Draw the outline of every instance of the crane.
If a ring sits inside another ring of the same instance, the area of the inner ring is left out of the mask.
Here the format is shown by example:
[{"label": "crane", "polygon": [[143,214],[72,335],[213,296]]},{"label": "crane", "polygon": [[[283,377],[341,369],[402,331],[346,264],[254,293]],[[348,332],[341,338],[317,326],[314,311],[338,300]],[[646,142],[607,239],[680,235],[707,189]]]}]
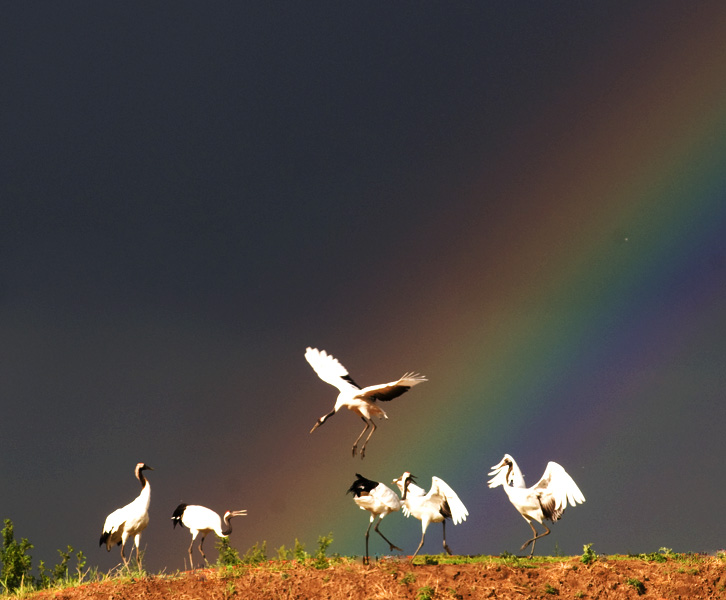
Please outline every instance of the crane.
[{"label": "crane", "polygon": [[341,409],[345,407],[361,417],[365,424],[364,429],[355,441],[352,448],[352,456],[356,455],[358,443],[369,428],[371,429],[360,449],[360,458],[364,458],[366,445],[377,427],[371,417],[388,418],[386,414],[375,401],[389,401],[403,394],[411,388],[427,379],[415,373],[406,373],[398,380],[393,382],[361,388],[353,380],[344,366],[335,358],[324,350],[308,347],[304,357],[322,380],[338,388],[339,393],[333,410],[320,418],[311,429],[310,434]]},{"label": "crane", "polygon": [[143,473],[144,470],[154,470],[150,466],[140,461],[135,468],[135,475],[141,484],[142,489],[138,497],[132,502],[108,515],[105,521],[100,539],[99,546],[106,544],[107,552],[115,545],[121,545],[121,556],[126,566],[127,562],[124,552],[124,547],[128,538],[133,537],[136,550],[137,564],[140,571],[141,563],[139,549],[141,532],[146,528],[149,522],[150,485]]},{"label": "crane", "polygon": [[[492,467],[488,484],[491,489],[502,485],[510,501],[531,527],[534,537],[525,542],[521,547],[521,551],[531,544],[531,551],[529,557],[533,557],[536,540],[550,534],[550,530],[544,522],[546,519],[554,522],[560,519],[568,503],[572,506],[585,502],[584,496],[570,475],[556,462],[549,462],[542,477],[534,486],[527,488],[522,474],[517,464],[509,454],[505,454],[501,462]],[[545,527],[545,532],[538,534],[532,522],[537,522]]]},{"label": "crane", "polygon": [[442,522],[443,531],[443,547],[450,556],[452,553],[445,539],[445,527],[446,519],[451,519],[455,525],[464,521],[468,515],[468,511],[452,488],[441,479],[436,476],[432,477],[431,489],[427,493],[415,483],[415,477],[408,472],[404,472],[402,476],[393,480],[401,492],[403,505],[402,510],[407,517],[411,515],[420,520],[422,524],[422,536],[418,547],[410,560],[414,559],[423,545],[427,528],[430,523]]},{"label": "crane", "polygon": [[[206,535],[213,531],[220,537],[228,537],[232,531],[231,518],[241,516],[246,516],[247,510],[226,511],[222,519],[215,511],[203,506],[181,503],[172,514],[173,528],[180,524],[189,528],[192,535],[192,539],[188,550],[191,568],[194,569],[192,552],[194,541],[200,533],[201,537],[199,550],[206,563],[206,556],[203,550],[203,543]],[[224,521],[224,528],[221,526]]]},{"label": "crane", "polygon": [[370,521],[365,534],[365,551],[364,564],[369,564],[369,555],[368,544],[370,527],[378,517],[374,530],[389,544],[390,551],[397,550],[402,552],[402,549],[396,546],[385,537],[379,529],[380,521],[390,513],[400,510],[402,505],[401,501],[394,491],[382,483],[367,479],[356,472],[356,479],[350,487],[347,493],[353,494],[355,503],[363,510],[370,512]]}]

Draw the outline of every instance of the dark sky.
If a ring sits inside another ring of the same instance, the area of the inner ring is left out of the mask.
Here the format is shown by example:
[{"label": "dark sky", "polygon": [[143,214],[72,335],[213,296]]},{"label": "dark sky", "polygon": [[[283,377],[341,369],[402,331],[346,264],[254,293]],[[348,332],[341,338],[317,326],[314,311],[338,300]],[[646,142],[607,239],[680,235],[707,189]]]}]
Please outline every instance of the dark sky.
[{"label": "dark sky", "polygon": [[[627,2],[399,3],[244,2],[173,3],[23,2],[6,7],[0,28],[2,71],[0,126],[0,390],[2,435],[0,517],[14,520],[17,534],[36,544],[36,556],[52,564],[55,549],[71,544],[105,570],[117,561],[95,546],[105,515],[137,495],[132,469],[138,460],[152,464],[152,523],[145,537],[150,569],[180,568],[188,538],[164,523],[180,500],[207,505],[214,509],[247,508],[255,518],[239,519],[232,541],[242,550],[265,538],[272,548],[309,534],[316,489],[351,524],[332,551],[355,553],[365,520],[342,493],[362,464],[349,461],[349,445],[359,428],[347,414],[309,437],[309,427],[334,404],[334,390],[314,377],[302,356],[308,344],[335,353],[364,384],[382,382],[413,369],[430,376],[431,387],[413,390],[423,403],[447,371],[465,321],[474,313],[496,323],[497,307],[517,305],[548,284],[538,283],[536,259],[519,287],[490,285],[511,275],[517,263],[496,259],[495,241],[534,249],[539,225],[557,213],[553,190],[563,189],[541,173],[569,171],[564,157],[587,147],[587,131],[607,132],[608,106],[632,106],[635,124],[659,110],[639,75],[686,72],[688,66],[658,63],[662,44],[692,48],[700,23],[723,23],[724,11],[712,2],[695,11],[678,3]],[[368,455],[364,476],[388,481],[410,467],[397,460],[396,436],[406,435],[405,408],[395,409],[376,435],[388,437],[389,455]],[[529,530],[509,506],[499,503],[507,540],[478,547],[490,524],[471,516],[467,553],[512,551]],[[485,472],[516,444],[471,457],[475,494],[501,502],[502,490],[484,491]],[[591,197],[568,205],[573,224],[588,222],[609,200]],[[712,246],[713,230],[704,229],[702,254],[723,274],[723,248]],[[593,521],[586,506],[571,510],[558,528]],[[545,468],[530,439],[530,483]],[[611,148],[586,163],[592,172],[621,151]],[[586,469],[575,443],[560,459]],[[291,492],[301,485],[302,504],[269,496]],[[703,103],[684,106],[680,114],[701,109],[714,99],[703,92]],[[630,234],[614,226],[601,234],[622,240]],[[568,552],[578,552],[583,535],[574,531]],[[414,544],[419,525],[401,520]],[[574,169],[560,180],[578,184],[581,172]],[[441,416],[441,435],[456,437]],[[423,482],[436,473],[421,465]],[[560,240],[574,230],[563,221]],[[723,386],[708,379],[716,397]],[[337,474],[326,481],[327,461]]]}]

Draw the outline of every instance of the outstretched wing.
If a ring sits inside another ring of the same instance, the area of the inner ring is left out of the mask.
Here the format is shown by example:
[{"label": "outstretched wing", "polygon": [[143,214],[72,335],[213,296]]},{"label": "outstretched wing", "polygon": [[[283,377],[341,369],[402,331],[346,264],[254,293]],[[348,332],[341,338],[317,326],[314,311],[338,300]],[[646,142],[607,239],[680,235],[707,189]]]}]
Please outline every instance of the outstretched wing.
[{"label": "outstretched wing", "polygon": [[441,479],[435,476],[432,479],[432,485],[429,494],[436,494],[442,496],[449,508],[452,520],[455,525],[465,521],[469,513],[464,505],[452,488]]},{"label": "outstretched wing", "polygon": [[353,380],[344,366],[335,358],[331,355],[327,354],[326,351],[308,347],[306,350],[305,357],[307,361],[322,380],[334,386],[341,391],[357,390],[361,388]]},{"label": "outstretched wing", "polygon": [[585,502],[584,496],[570,475],[566,472],[562,466],[554,462],[549,462],[542,477],[533,489],[538,495],[545,517],[553,521],[558,520],[562,515],[569,502],[571,506]]},{"label": "outstretched wing", "polygon": [[411,373],[406,373],[397,381],[363,388],[356,397],[373,401],[378,400],[385,401],[389,401],[401,395],[417,384],[428,380],[419,374]]}]

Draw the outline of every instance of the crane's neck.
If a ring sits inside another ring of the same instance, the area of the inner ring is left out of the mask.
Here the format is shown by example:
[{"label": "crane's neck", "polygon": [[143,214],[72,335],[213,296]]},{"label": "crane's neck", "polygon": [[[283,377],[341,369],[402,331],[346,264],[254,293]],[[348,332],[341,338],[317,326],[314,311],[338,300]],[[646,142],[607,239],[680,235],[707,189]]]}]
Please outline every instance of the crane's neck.
[{"label": "crane's neck", "polygon": [[142,485],[142,489],[138,497],[139,501],[145,504],[148,510],[150,502],[150,484],[143,474],[143,470],[137,469],[136,475]]},{"label": "crane's neck", "polygon": [[223,518],[224,523],[224,527],[221,532],[222,536],[228,536],[231,534],[232,530],[231,519],[231,515],[225,514]]}]

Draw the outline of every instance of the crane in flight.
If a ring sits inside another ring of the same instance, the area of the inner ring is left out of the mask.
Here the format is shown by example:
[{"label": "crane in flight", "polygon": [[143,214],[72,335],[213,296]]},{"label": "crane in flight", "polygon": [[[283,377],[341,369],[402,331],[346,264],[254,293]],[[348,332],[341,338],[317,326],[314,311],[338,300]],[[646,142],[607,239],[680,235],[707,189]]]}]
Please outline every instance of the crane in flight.
[{"label": "crane in flight", "polygon": [[339,393],[333,410],[321,417],[311,429],[310,434],[342,408],[346,408],[361,417],[366,425],[352,446],[352,454],[354,458],[358,448],[358,443],[369,428],[371,429],[360,449],[360,457],[364,459],[366,445],[377,427],[373,421],[373,417],[388,418],[383,409],[378,405],[376,401],[389,401],[403,394],[415,385],[427,380],[426,378],[414,373],[406,373],[399,379],[393,382],[360,388],[350,376],[346,368],[335,358],[324,351],[308,347],[304,357],[322,380],[338,388]]},{"label": "crane in flight", "polygon": [[[489,488],[503,487],[510,501],[531,527],[534,536],[521,546],[521,551],[531,544],[531,551],[529,557],[533,557],[536,540],[550,534],[550,530],[544,522],[546,518],[553,523],[561,518],[568,503],[572,506],[585,502],[584,496],[570,475],[557,462],[549,462],[540,480],[531,487],[527,488],[522,473],[517,464],[509,454],[505,454],[501,462],[494,466],[489,474],[493,478],[488,481]],[[545,532],[538,534],[533,524],[534,520],[544,526]]]}]

